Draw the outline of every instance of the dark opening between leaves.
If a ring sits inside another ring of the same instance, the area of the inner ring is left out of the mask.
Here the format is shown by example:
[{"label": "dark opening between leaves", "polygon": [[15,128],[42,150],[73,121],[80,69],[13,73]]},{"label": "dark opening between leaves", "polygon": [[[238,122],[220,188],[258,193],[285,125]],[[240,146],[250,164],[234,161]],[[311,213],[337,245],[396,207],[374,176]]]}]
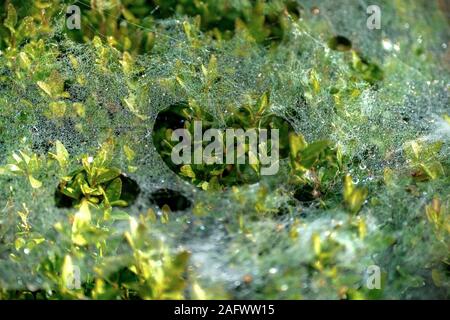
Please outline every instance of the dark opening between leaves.
[{"label": "dark opening between leaves", "polygon": [[186,117],[182,113],[183,109],[188,107],[187,102],[179,102],[172,105],[168,108],[158,113],[158,115],[155,121],[154,128],[154,132],[160,131],[162,129],[170,129],[175,130],[179,128],[183,128],[186,120]]},{"label": "dark opening between leaves", "polygon": [[165,188],[163,189],[159,189],[150,194],[150,202],[157,205],[160,209],[165,205],[169,206],[172,211],[182,211],[187,209],[192,206],[192,202],[180,192],[170,189]]},{"label": "dark opening between leaves", "polygon": [[317,191],[310,185],[304,185],[295,190],[294,194],[294,198],[303,203],[309,203],[315,200],[317,195]]},{"label": "dark opening between leaves", "polygon": [[350,40],[347,38],[343,36],[335,36],[328,41],[328,45],[332,50],[341,51],[347,51],[351,49],[352,48],[352,44]]},{"label": "dark opening between leaves", "polygon": [[120,177],[122,181],[122,192],[121,199],[127,202],[129,207],[130,206],[135,203],[135,202],[141,191],[139,186],[136,181],[130,178],[123,174]]},{"label": "dark opening between leaves", "polygon": [[[211,128],[220,129],[223,125],[202,107],[190,102],[180,102],[170,106],[158,114],[155,120],[152,137],[156,149],[165,163],[171,170],[184,179],[205,190],[219,190],[230,186],[254,183],[260,180],[260,167],[252,167],[249,163],[249,153],[245,154],[246,160],[244,164],[228,164],[220,163],[208,164],[204,163],[198,164],[187,163],[177,164],[173,163],[171,158],[172,150],[178,142],[170,140],[172,131],[182,128],[187,129],[193,136],[193,122],[202,121],[202,133]],[[271,112],[270,107],[270,94],[266,92],[253,101],[238,108],[225,117],[225,121],[227,128],[247,130],[254,129],[258,130],[263,129],[268,130],[268,138],[271,139],[271,129],[279,129],[279,157],[283,159],[289,157],[289,134],[295,132],[291,124],[285,119]],[[203,141],[204,149],[211,141]],[[224,139],[222,143],[225,147],[229,142]],[[234,144],[237,150],[237,139]],[[191,146],[191,152],[195,149]]]}]

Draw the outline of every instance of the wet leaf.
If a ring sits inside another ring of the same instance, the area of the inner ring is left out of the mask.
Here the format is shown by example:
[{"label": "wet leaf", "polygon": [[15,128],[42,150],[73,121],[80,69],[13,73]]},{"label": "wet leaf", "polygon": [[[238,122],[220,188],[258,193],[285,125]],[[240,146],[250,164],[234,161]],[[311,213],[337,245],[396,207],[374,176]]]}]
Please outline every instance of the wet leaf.
[{"label": "wet leaf", "polygon": [[50,156],[56,160],[59,164],[61,168],[66,168],[68,163],[69,155],[68,151],[67,150],[63,144],[58,140],[55,143],[56,150],[56,154],[52,153],[49,153]]},{"label": "wet leaf", "polygon": [[31,187],[37,189],[42,187],[42,182],[41,182],[35,178],[31,175],[28,176],[31,186],[33,186]]},{"label": "wet leaf", "polygon": [[312,167],[314,164],[319,158],[321,153],[329,146],[330,142],[325,140],[321,141],[316,141],[310,144],[304,149],[300,152],[300,162],[304,168],[308,169]]},{"label": "wet leaf", "polygon": [[367,189],[365,188],[356,187],[353,182],[351,176],[347,175],[344,179],[344,193],[343,191],[345,206],[353,213],[357,213],[361,208],[365,201],[367,197],[368,193]]},{"label": "wet leaf", "polygon": [[343,36],[335,36],[328,41],[328,45],[332,50],[341,51],[348,51],[352,48],[352,44],[350,40]]},{"label": "wet leaf", "polygon": [[187,177],[194,178],[196,177],[195,173],[190,165],[183,165],[180,169],[180,171],[182,175]]},{"label": "wet leaf", "polygon": [[122,191],[122,182],[120,178],[116,178],[116,179],[112,181],[109,185],[106,190],[106,196],[109,202],[112,203],[120,199]]}]

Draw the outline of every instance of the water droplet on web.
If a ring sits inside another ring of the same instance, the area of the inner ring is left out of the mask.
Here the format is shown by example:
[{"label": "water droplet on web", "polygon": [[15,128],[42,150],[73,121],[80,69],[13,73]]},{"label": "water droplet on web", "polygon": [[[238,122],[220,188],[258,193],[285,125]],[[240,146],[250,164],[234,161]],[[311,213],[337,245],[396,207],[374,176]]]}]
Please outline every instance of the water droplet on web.
[{"label": "water droplet on web", "polygon": [[393,45],[391,41],[389,39],[385,38],[382,41],[382,45],[385,50],[387,51],[391,51],[393,47]]}]

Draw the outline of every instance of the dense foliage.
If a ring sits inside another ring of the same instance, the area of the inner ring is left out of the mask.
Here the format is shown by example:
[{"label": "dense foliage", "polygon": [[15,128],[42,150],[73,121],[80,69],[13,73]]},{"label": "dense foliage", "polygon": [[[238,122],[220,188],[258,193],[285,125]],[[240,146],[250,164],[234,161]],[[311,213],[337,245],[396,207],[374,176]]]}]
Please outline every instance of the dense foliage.
[{"label": "dense foliage", "polygon": [[[0,299],[202,299],[209,298],[312,299],[449,298],[450,170],[449,62],[447,9],[444,1],[378,1],[382,12],[382,29],[373,31],[366,27],[367,11],[360,1],[266,0],[251,1],[201,0],[104,0],[80,1],[38,0],[31,1],[5,0],[0,6]],[[172,130],[185,127],[190,130],[194,120],[204,120],[207,128],[280,129],[280,171],[274,176],[261,176],[258,165],[173,165],[170,160]],[[81,30],[68,30],[66,8],[74,3],[81,9]],[[371,289],[366,285],[369,265],[380,266],[381,289]]]}]

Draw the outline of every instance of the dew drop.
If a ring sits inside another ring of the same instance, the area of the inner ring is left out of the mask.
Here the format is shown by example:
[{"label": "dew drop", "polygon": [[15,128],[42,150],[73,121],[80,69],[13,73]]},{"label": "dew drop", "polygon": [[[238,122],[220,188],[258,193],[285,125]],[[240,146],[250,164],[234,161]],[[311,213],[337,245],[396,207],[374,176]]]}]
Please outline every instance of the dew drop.
[{"label": "dew drop", "polygon": [[269,268],[269,273],[272,274],[276,274],[278,271],[278,269],[276,268],[271,268],[270,270]]},{"label": "dew drop", "polygon": [[311,13],[314,15],[318,15],[320,14],[320,10],[319,8],[314,6],[314,7],[311,8]]}]

